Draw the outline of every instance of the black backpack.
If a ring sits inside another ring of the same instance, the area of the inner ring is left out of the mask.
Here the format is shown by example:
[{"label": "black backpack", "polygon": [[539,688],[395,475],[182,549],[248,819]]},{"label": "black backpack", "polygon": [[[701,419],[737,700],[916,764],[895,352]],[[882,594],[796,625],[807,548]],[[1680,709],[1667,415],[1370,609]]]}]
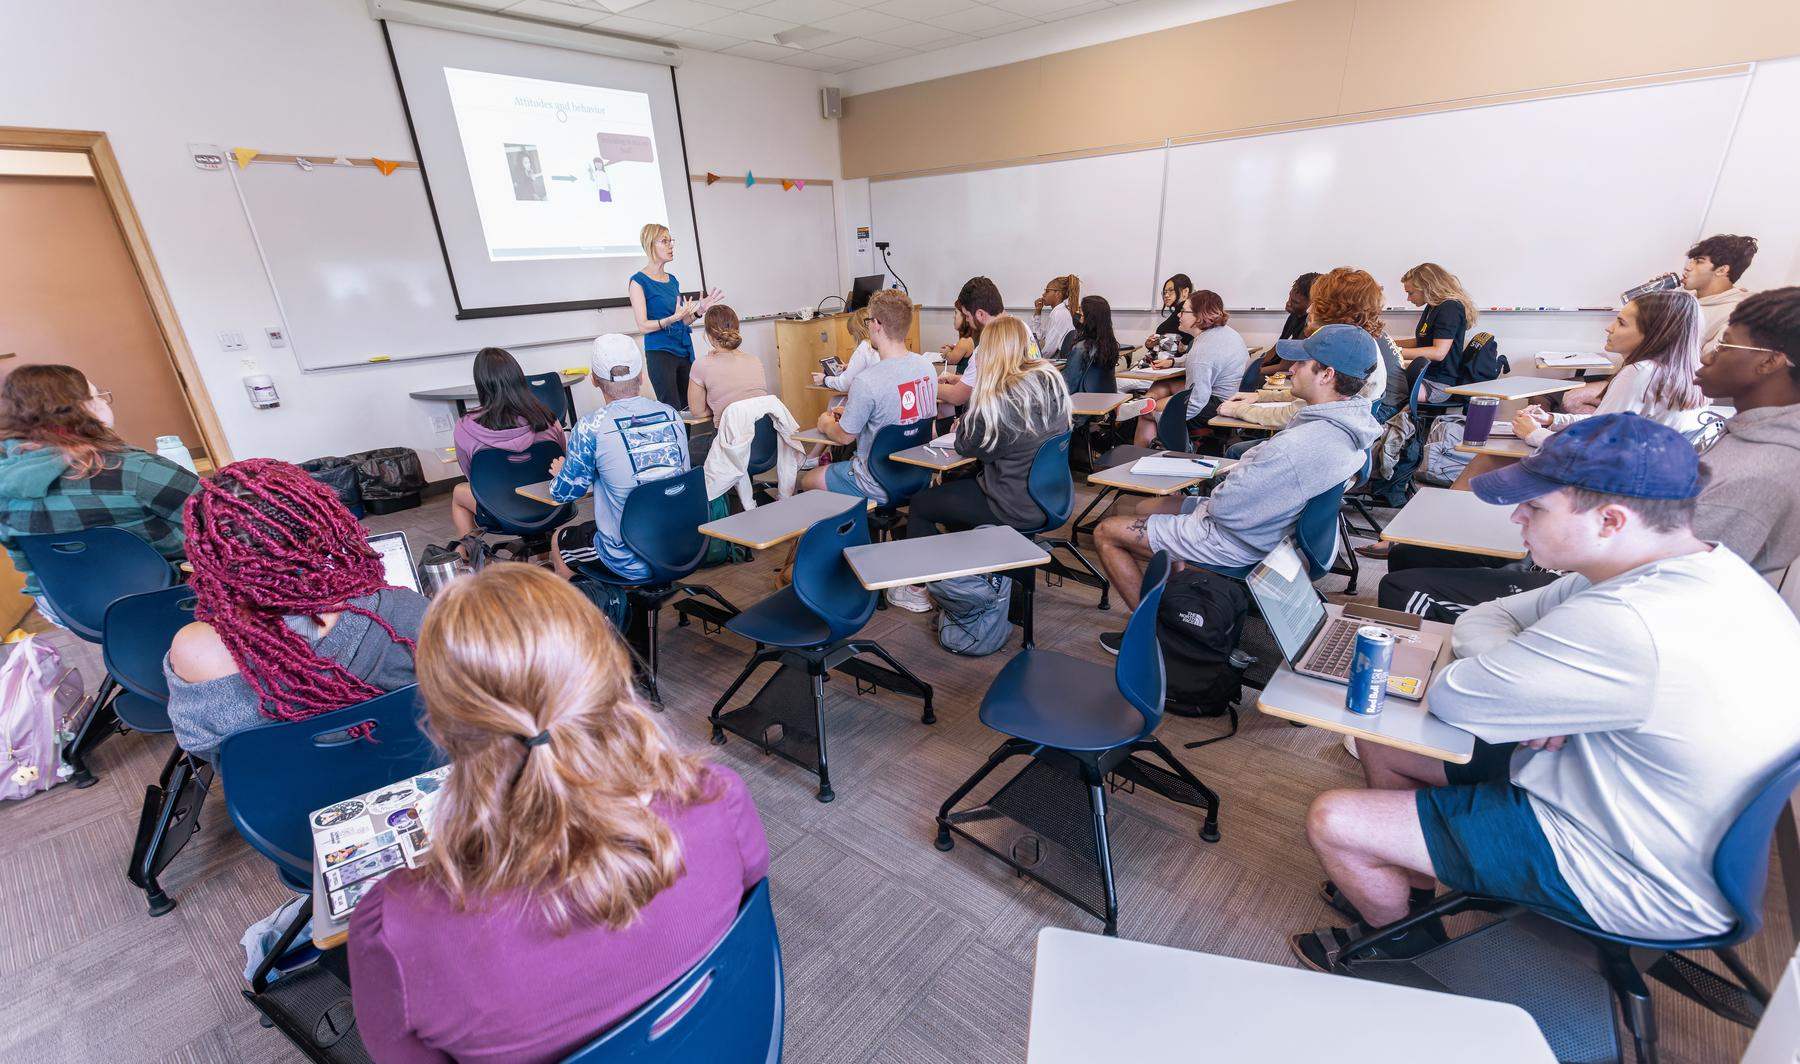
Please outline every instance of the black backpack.
[{"label": "black backpack", "polygon": [[1247,589],[1243,582],[1197,567],[1169,576],[1158,613],[1158,638],[1164,655],[1166,707],[1179,715],[1211,717],[1231,714],[1235,728],[1235,706],[1241,695],[1242,670],[1233,667],[1230,660],[1239,643],[1250,603]]},{"label": "black backpack", "polygon": [[1497,342],[1492,334],[1484,331],[1471,337],[1465,345],[1456,383],[1460,385],[1494,380],[1510,372],[1510,363],[1505,357],[1499,354]]}]

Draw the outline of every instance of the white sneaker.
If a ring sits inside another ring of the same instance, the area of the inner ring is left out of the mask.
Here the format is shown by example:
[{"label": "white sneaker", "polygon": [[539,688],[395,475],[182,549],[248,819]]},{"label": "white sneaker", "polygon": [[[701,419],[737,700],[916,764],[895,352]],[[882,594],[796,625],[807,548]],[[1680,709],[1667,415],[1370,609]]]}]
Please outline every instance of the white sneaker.
[{"label": "white sneaker", "polygon": [[929,594],[923,586],[912,585],[891,588],[886,591],[887,602],[894,607],[916,613],[925,613],[931,611],[934,606]]}]

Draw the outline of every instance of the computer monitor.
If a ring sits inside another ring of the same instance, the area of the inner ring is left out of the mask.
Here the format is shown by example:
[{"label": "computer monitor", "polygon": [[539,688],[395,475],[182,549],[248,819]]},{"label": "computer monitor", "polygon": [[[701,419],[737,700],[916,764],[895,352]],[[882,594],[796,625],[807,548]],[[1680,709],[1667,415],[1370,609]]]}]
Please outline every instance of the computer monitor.
[{"label": "computer monitor", "polygon": [[882,289],[885,283],[885,273],[858,277],[853,281],[853,288],[847,304],[847,311],[854,312],[865,307],[874,293]]},{"label": "computer monitor", "polygon": [[381,557],[385,571],[385,577],[389,586],[405,588],[419,593],[421,589],[405,534],[402,530],[368,536],[368,543]]}]

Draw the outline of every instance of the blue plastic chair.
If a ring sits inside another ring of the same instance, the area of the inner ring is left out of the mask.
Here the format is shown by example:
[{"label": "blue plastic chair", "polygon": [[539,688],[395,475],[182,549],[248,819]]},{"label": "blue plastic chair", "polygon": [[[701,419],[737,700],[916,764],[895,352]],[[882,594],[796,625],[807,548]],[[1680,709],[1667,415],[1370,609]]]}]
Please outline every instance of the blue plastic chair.
[{"label": "blue plastic chair", "polygon": [[699,1061],[739,1064],[778,1064],[782,1056],[785,1007],[784,976],[778,935],[770,904],[768,880],[764,879],[746,895],[736,920],[718,944],[675,983],[591,1043],[565,1059],[564,1064],[606,1064],[629,1061],[635,1064],[670,1064]]},{"label": "blue plastic chair", "polygon": [[[1317,580],[1331,572],[1340,534],[1341,506],[1345,485],[1340,483],[1308,500],[1297,519],[1294,534],[1298,550],[1306,564],[1309,580]],[[1228,566],[1200,563],[1204,568],[1235,579],[1246,579],[1255,566]]]},{"label": "blue plastic chair", "polygon": [[572,427],[573,423],[572,411],[569,409],[568,394],[562,383],[560,372],[527,375],[526,383],[534,395],[550,412],[555,419],[566,427]]},{"label": "blue plastic chair", "polygon": [[[862,685],[878,686],[923,699],[922,723],[935,723],[931,690],[874,640],[853,638],[873,616],[879,594],[863,588],[844,556],[845,549],[870,543],[867,504],[859,498],[837,515],[816,521],[798,540],[790,584],[726,621],[725,628],[756,643],[749,662],[714,705],[710,715],[713,744],[723,744],[728,730],[818,774],[818,800],[829,803],[835,797],[830,780],[822,683],[830,671],[845,671]],[[749,704],[727,714],[724,707],[762,664],[778,661],[780,669]],[[789,669],[803,670],[809,678],[812,699],[811,716],[794,712],[791,688],[782,680]],[[854,659],[870,653],[886,663],[888,670]],[[770,730],[779,725],[782,737],[771,741]]]},{"label": "blue plastic chair", "polygon": [[893,453],[930,442],[934,421],[929,418],[924,418],[909,425],[890,425],[878,430],[867,455],[867,464],[870,474],[886,495],[887,501],[878,505],[871,515],[871,529],[877,537],[891,533],[901,522],[901,511],[915,494],[930,484],[933,472],[923,467],[892,461],[890,457]]},{"label": "blue plastic chair", "polygon": [[574,517],[577,504],[548,505],[518,494],[516,488],[550,479],[550,465],[565,454],[562,445],[546,439],[519,453],[491,447],[477,452],[470,461],[469,485],[477,503],[476,522],[484,530],[517,537],[516,543],[503,547],[517,560],[549,551],[552,533]]},{"label": "blue plastic chair", "polygon": [[[1736,917],[1735,924],[1720,934],[1677,941],[1661,941],[1614,934],[1573,921],[1559,913],[1488,896],[1453,891],[1440,896],[1429,906],[1345,946],[1337,962],[1354,976],[1359,955],[1420,924],[1467,910],[1496,912],[1505,920],[1528,914],[1569,929],[1595,947],[1601,970],[1613,991],[1635,1043],[1637,1061],[1653,1064],[1658,1058],[1654,1007],[1643,975],[1648,974],[1720,1016],[1747,1027],[1756,1027],[1769,1000],[1768,990],[1732,947],[1755,936],[1762,927],[1769,858],[1775,829],[1800,781],[1800,757],[1773,774],[1739,811],[1715,851],[1712,866],[1715,883]],[[1681,951],[1712,951],[1738,982],[1733,982],[1681,955]],[[1554,1045],[1557,1033],[1547,1027],[1545,1031]]]},{"label": "blue plastic chair", "polygon": [[[105,613],[111,602],[121,597],[164,588],[176,582],[175,570],[150,543],[121,528],[103,526],[70,533],[55,533],[16,537],[12,545],[23,553],[48,602],[65,626],[87,642],[102,644]],[[110,673],[100,682],[71,743],[65,748],[64,759],[72,769],[71,781],[78,789],[91,786],[98,780],[87,765],[87,757],[118,728],[115,704],[120,686]]]},{"label": "blue plastic chair", "polygon": [[777,460],[779,440],[772,413],[757,419],[746,468],[747,475],[753,478],[774,468]]},{"label": "blue plastic chair", "polygon": [[[1153,555],[1142,580],[1140,601],[1127,625],[1117,659],[1112,668],[1052,651],[1023,649],[1005,665],[990,686],[978,710],[981,723],[1009,737],[939,808],[935,844],[940,851],[953,849],[953,831],[1103,920],[1107,935],[1117,934],[1118,905],[1106,821],[1106,780],[1115,774],[1177,802],[1205,810],[1201,839],[1217,842],[1219,797],[1202,783],[1153,735],[1163,718],[1165,688],[1162,652],[1157,637],[1157,614],[1171,564],[1166,551]],[[953,808],[1006,760],[1023,753],[1033,761],[981,807],[954,813]],[[1048,807],[1059,784],[1066,789],[1073,776],[1085,787],[1091,831],[1079,829],[1077,814]],[[1103,901],[1084,891],[1082,884],[1060,883],[1049,878],[1049,869],[1070,867],[1073,857],[1096,868]],[[1059,844],[1062,860],[1021,859],[1020,849],[1041,849],[1050,843]],[[1001,841],[993,824],[1004,817],[1022,828]],[[1157,765],[1137,755],[1148,753],[1161,760]],[[1008,797],[1014,787],[1024,788],[1020,797]]]},{"label": "blue plastic chair", "polygon": [[[120,722],[131,730],[151,734],[172,732],[167,709],[168,691],[162,663],[178,630],[193,621],[196,601],[190,587],[178,586],[116,599],[104,614],[102,651],[107,673],[122,687],[111,704]],[[164,915],[177,904],[160,888],[158,877],[199,827],[199,815],[213,778],[213,766],[203,758],[194,758],[176,744],[165,763],[157,783],[148,785],[132,854],[126,872],[128,880],[146,892],[150,916]]]},{"label": "blue plastic chair", "polygon": [[648,566],[650,573],[641,579],[622,578],[601,560],[574,564],[573,569],[588,580],[624,589],[632,606],[627,639],[644,663],[642,668],[651,697],[660,702],[658,683],[660,608],[676,595],[711,599],[713,604],[684,600],[677,605],[681,626],[687,626],[689,613],[700,616],[706,624],[723,624],[739,610],[713,587],[682,582],[701,567],[709,543],[698,527],[710,520],[703,468],[694,468],[676,476],[642,483],[632,489],[620,514],[620,537],[627,547]]},{"label": "blue plastic chair", "polygon": [[[1073,511],[1074,491],[1070,462],[1072,432],[1065,432],[1044,440],[1034,455],[1027,481],[1027,494],[1044,515],[1036,526],[1018,530],[1045,548],[1052,556],[1045,575],[1075,581],[1100,589],[1100,610],[1110,609],[1110,585],[1103,573],[1079,551],[1073,536],[1061,537],[1052,534],[1067,523]],[[1029,567],[1011,574],[1018,579],[1026,600],[1024,609],[1023,646],[1027,649],[1034,647],[1034,604],[1037,568]],[[1065,550],[1081,565],[1080,571],[1069,567],[1054,553],[1058,549]]]},{"label": "blue plastic chair", "polygon": [[[229,816],[246,843],[273,863],[284,885],[297,893],[312,893],[313,850],[309,816],[318,809],[419,774],[443,763],[443,755],[423,731],[417,685],[410,685],[352,706],[298,721],[274,722],[229,735],[219,747],[217,765]],[[312,914],[311,906],[302,906],[251,978],[253,992],[260,995],[267,986],[269,970],[285,955]]]}]

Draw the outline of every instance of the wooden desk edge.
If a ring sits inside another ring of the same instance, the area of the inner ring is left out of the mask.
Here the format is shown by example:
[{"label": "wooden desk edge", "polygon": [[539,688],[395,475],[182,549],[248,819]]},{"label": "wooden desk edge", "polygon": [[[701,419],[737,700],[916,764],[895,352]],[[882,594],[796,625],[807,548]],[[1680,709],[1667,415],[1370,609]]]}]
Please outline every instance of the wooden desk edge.
[{"label": "wooden desk edge", "polygon": [[[801,536],[808,529],[802,528],[763,542],[759,542],[743,539],[712,529],[704,524],[697,528],[704,535],[753,550],[765,550]],[[867,500],[867,509],[873,510],[877,504],[872,500]],[[729,517],[718,520],[723,521],[732,519]],[[802,493],[797,492],[791,499]],[[739,517],[741,513],[731,517]]]},{"label": "wooden desk edge", "polygon": [[348,931],[347,925],[344,930],[328,936],[324,939],[314,938],[313,942],[316,947],[322,950],[334,949],[347,943]]},{"label": "wooden desk edge", "polygon": [[1264,714],[1317,727],[1341,734],[1345,734],[1372,742],[1416,753],[1455,764],[1467,764],[1472,758],[1472,752],[1459,758],[1447,756],[1440,750],[1400,740],[1388,735],[1371,730],[1346,727],[1335,721],[1329,721],[1313,716],[1288,712],[1269,705],[1260,694],[1257,701],[1257,709]]},{"label": "wooden desk edge", "polygon": [[1438,542],[1421,539],[1398,537],[1390,534],[1389,530],[1384,529],[1381,536],[1382,540],[1392,543],[1433,548],[1455,552],[1517,560],[1525,558],[1529,552],[1525,550],[1478,549],[1470,546]]},{"label": "wooden desk edge", "polygon": [[1144,484],[1118,482],[1100,479],[1108,470],[1104,470],[1087,476],[1087,482],[1098,485],[1132,493],[1159,497],[1179,493],[1208,480],[1211,476],[1188,478],[1179,483],[1161,488],[1153,488]]},{"label": "wooden desk edge", "polygon": [[[1509,395],[1498,395],[1492,392],[1480,392],[1481,385],[1488,382],[1448,387],[1443,389],[1446,394],[1468,397],[1479,397],[1484,396],[1496,398],[1504,402],[1528,398],[1581,387],[1587,382],[1576,380],[1546,380],[1547,386],[1531,392]],[[1497,378],[1496,380],[1504,380],[1508,378]]]},{"label": "wooden desk edge", "polygon": [[[885,581],[872,584],[864,582],[859,572],[858,580],[866,590],[879,591],[902,586],[911,586],[964,576],[1000,572],[1049,564],[1050,558],[1047,552],[1041,558],[1016,562],[998,566],[982,566],[934,575],[928,579],[920,579]],[[856,566],[852,563],[853,572]]]},{"label": "wooden desk edge", "polygon": [[948,464],[928,462],[905,457],[898,453],[890,455],[890,460],[936,471],[946,471],[958,468],[975,461],[974,458],[958,455],[953,452],[944,452],[948,457],[956,459]]}]

